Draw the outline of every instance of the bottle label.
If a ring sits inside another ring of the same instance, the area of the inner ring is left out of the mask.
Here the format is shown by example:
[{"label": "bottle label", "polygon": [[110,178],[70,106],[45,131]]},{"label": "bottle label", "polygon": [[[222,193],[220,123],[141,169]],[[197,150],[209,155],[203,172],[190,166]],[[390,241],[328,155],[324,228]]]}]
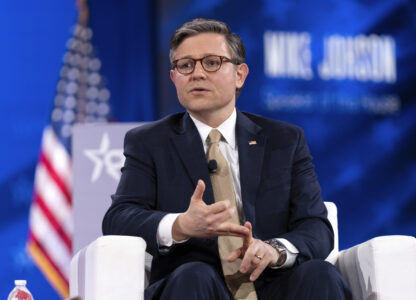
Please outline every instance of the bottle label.
[{"label": "bottle label", "polygon": [[33,300],[33,298],[30,293],[28,293],[23,290],[19,290],[21,289],[17,290],[16,296],[15,294],[12,299],[13,300]]}]

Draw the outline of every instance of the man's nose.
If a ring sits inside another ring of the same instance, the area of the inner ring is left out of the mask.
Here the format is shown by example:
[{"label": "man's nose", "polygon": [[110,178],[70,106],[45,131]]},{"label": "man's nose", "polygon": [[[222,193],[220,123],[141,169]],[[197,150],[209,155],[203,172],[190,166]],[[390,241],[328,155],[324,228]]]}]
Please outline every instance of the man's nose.
[{"label": "man's nose", "polygon": [[192,76],[195,77],[199,78],[204,77],[206,76],[206,72],[202,66],[202,61],[197,61],[195,65],[194,72],[193,70]]}]

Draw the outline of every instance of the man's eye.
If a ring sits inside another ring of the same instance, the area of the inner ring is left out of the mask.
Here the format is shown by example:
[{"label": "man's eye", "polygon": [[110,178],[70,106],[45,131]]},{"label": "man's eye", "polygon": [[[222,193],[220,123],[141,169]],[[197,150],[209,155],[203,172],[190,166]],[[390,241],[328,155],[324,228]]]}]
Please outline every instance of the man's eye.
[{"label": "man's eye", "polygon": [[210,66],[217,66],[219,63],[220,62],[216,59],[207,59],[205,63]]},{"label": "man's eye", "polygon": [[179,68],[183,69],[192,68],[192,64],[193,66],[192,62],[188,61],[186,62],[180,62],[178,65]]}]

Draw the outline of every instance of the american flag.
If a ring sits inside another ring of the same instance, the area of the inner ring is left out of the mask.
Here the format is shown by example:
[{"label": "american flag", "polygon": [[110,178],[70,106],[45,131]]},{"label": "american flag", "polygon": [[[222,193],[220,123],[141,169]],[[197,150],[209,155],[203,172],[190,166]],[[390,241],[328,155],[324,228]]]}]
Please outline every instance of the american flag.
[{"label": "american flag", "polygon": [[72,182],[71,137],[72,127],[75,123],[96,122],[107,122],[110,110],[108,105],[110,94],[105,87],[100,73],[101,61],[95,56],[91,42],[92,33],[91,29],[81,23],[74,26],[71,38],[67,41],[67,51],[63,58],[63,65],[61,69],[49,125],[44,129],[38,164],[36,168],[33,199],[30,211],[29,232],[27,247],[30,255],[46,277],[63,299],[69,296],[69,286],[68,282],[70,261],[72,257],[72,244],[73,226],[71,197],[72,193]]}]

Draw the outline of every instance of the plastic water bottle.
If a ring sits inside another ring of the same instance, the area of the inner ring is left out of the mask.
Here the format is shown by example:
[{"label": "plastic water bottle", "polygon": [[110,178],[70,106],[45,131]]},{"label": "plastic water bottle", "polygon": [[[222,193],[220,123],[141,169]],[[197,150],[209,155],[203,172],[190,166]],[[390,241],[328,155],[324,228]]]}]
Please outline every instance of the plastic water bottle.
[{"label": "plastic water bottle", "polygon": [[8,297],[7,300],[33,300],[33,297],[30,292],[26,287],[26,280],[15,280],[15,287],[11,292]]}]

